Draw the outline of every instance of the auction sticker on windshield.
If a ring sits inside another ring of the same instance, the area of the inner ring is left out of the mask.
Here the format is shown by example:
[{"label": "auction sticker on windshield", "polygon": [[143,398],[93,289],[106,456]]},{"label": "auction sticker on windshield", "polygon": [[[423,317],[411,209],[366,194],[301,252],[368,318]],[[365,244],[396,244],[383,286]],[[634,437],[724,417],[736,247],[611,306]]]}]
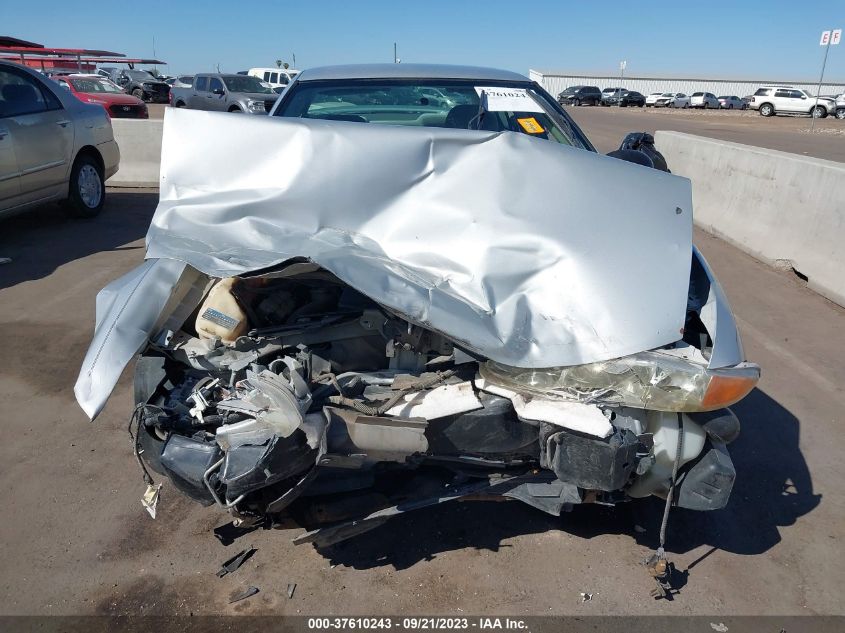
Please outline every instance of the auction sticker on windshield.
[{"label": "auction sticker on windshield", "polygon": [[528,117],[526,118],[518,118],[517,121],[524,131],[529,134],[543,134],[545,131],[541,124],[533,117]]},{"label": "auction sticker on windshield", "polygon": [[512,112],[536,112],[540,113],[544,112],[543,108],[535,101],[525,88],[479,87],[474,88],[483,102],[484,109],[491,112],[501,111]]}]

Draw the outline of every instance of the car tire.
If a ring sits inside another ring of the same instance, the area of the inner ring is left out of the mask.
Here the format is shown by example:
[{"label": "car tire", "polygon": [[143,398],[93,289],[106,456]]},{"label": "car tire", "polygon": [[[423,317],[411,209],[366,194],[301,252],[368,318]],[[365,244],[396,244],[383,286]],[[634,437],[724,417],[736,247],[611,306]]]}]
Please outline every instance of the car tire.
[{"label": "car tire", "polygon": [[578,107],[576,106],[581,106],[581,102],[579,98],[578,100],[577,98],[573,100],[573,104],[571,105]]},{"label": "car tire", "polygon": [[773,105],[768,103],[762,103],[759,108],[759,114],[762,116],[767,117],[774,116],[775,112]]},{"label": "car tire", "polygon": [[104,205],[106,195],[103,168],[92,154],[81,154],[77,158],[72,167],[69,185],[69,193],[66,203],[67,212],[73,217],[86,218],[94,217],[100,213]]},{"label": "car tire", "polygon": [[174,107],[178,108],[182,108],[186,107],[186,104],[185,103],[181,101],[177,101],[174,105]]},{"label": "car tire", "polygon": [[687,102],[685,102],[682,108],[682,109],[686,109],[690,107],[690,104]]},{"label": "car tire", "polygon": [[235,107],[231,107],[228,111],[230,113],[243,113],[243,111],[240,107],[234,106]]},{"label": "car tire", "polygon": [[143,101],[146,101],[143,90],[139,88],[137,88],[131,91],[131,95]]},{"label": "car tire", "polygon": [[817,118],[821,119],[826,118],[827,114],[827,110],[822,106],[815,106],[811,111],[811,115],[813,118]]},{"label": "car tire", "polygon": [[733,106],[732,102],[731,104],[729,104],[727,109],[732,110],[734,106]]},{"label": "car tire", "polygon": [[837,109],[835,114],[835,118],[841,120],[845,120],[845,108],[840,108],[838,109]]}]

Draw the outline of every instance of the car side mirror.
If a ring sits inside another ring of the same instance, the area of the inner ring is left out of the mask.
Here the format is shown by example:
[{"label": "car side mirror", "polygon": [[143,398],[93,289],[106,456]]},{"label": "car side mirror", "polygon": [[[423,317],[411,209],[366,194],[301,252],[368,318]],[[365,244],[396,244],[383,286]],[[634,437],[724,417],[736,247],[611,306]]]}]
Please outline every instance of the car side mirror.
[{"label": "car side mirror", "polygon": [[220,95],[220,96],[224,95],[224,90],[221,88],[216,88],[212,90],[212,93],[216,95]]},{"label": "car side mirror", "polygon": [[618,149],[608,153],[607,156],[648,167],[654,168],[654,163],[646,154],[640,151],[629,149]]},{"label": "car side mirror", "polygon": [[670,171],[664,157],[654,146],[654,139],[651,134],[643,132],[630,132],[623,140],[619,148],[607,154],[607,156],[668,172]]}]

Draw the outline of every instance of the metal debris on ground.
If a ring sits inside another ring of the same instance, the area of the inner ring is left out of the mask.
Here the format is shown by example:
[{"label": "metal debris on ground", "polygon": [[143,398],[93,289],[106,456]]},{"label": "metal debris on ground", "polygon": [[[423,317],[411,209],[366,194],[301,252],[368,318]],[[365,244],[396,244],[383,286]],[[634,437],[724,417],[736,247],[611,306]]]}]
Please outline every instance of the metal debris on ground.
[{"label": "metal debris on ground", "polygon": [[258,593],[259,589],[253,586],[247,587],[247,589],[231,598],[229,601],[230,604],[246,599]]},{"label": "metal debris on ground", "polygon": [[657,553],[653,555],[643,563],[647,566],[649,572],[655,580],[657,585],[650,593],[655,598],[668,598],[671,594],[672,589],[671,578],[672,566],[663,554],[662,548],[660,548]]},{"label": "metal debris on ground", "polygon": [[256,550],[254,546],[242,551],[225,562],[220,569],[216,573],[217,577],[223,578],[222,577],[237,570],[246,560],[248,560]]},{"label": "metal debris on ground", "polygon": [[583,602],[591,601],[593,597],[593,594],[585,592],[581,592],[580,595],[582,603]]},{"label": "metal debris on ground", "polygon": [[0,257],[0,265],[12,263],[12,258],[8,257]]},{"label": "metal debris on ground", "polygon": [[296,583],[289,583],[287,586],[287,595],[290,600],[293,596],[296,588]]},{"label": "metal debris on ground", "polygon": [[718,633],[727,633],[729,629],[728,628],[725,624],[720,622],[721,623],[715,624],[717,623],[710,623],[710,627],[715,631]]},{"label": "metal debris on ground", "polygon": [[160,492],[162,485],[161,483],[154,485],[149,483],[142,497],[142,505],[154,520],[156,518],[157,506],[160,496]]},{"label": "metal debris on ground", "polygon": [[647,529],[642,526],[637,524],[635,524],[633,528],[634,532],[638,534],[641,534],[646,533]]}]

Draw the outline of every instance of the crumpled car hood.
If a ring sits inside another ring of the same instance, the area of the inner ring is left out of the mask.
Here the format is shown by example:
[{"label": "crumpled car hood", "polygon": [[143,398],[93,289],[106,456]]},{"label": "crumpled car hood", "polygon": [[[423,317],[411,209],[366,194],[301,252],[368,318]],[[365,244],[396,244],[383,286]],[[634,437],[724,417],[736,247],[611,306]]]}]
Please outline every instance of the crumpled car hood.
[{"label": "crumpled car hood", "polygon": [[165,117],[161,167],[161,199],[147,236],[148,262],[104,290],[109,299],[98,298],[97,329],[75,389],[79,403],[91,417],[100,411],[124,366],[145,343],[179,278],[192,268],[213,277],[235,276],[304,257],[327,269],[349,285],[412,322],[443,333],[467,349],[504,364],[525,367],[573,365],[610,359],[672,343],[680,338],[686,311],[692,249],[692,209],[690,181],[667,173],[520,134],[264,117],[233,117],[228,114],[169,109]]}]

